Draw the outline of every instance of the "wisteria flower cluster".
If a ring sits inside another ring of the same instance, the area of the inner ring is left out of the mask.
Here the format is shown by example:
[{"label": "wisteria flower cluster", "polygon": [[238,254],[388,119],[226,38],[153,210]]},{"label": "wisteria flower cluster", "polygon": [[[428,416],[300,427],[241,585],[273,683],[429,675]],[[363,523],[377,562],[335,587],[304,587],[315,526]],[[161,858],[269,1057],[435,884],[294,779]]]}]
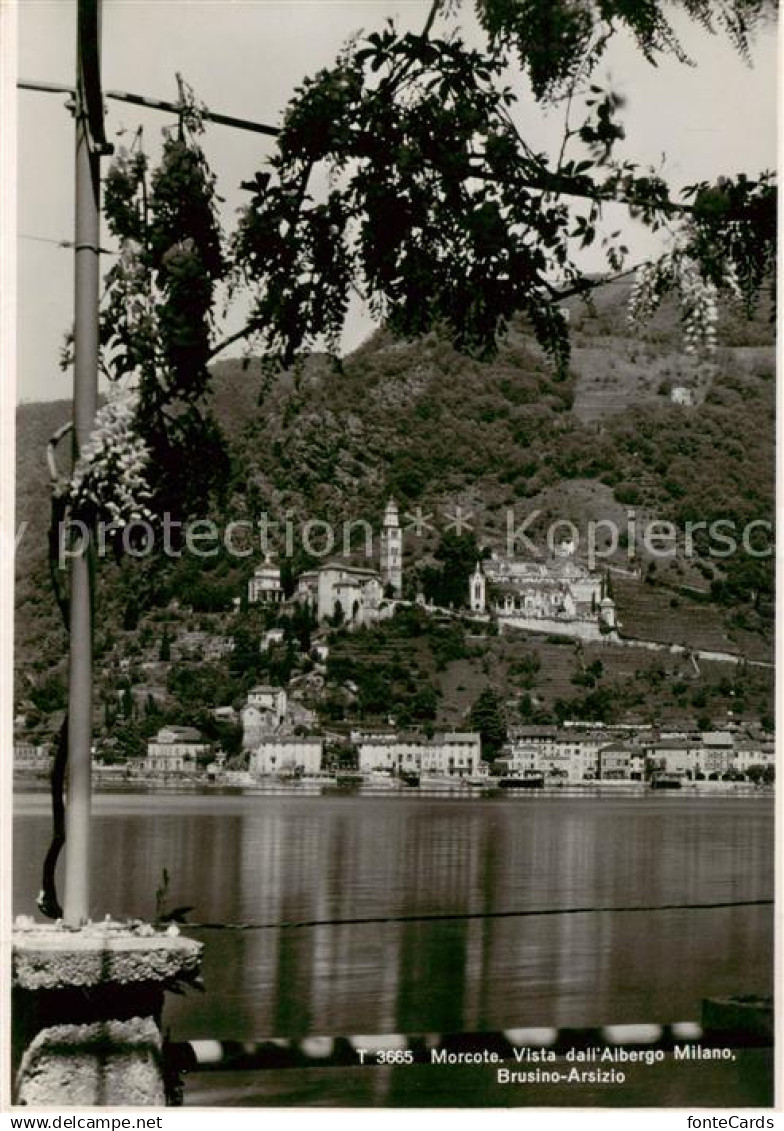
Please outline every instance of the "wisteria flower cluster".
[{"label": "wisteria flower cluster", "polygon": [[713,353],[716,347],[716,332],[718,320],[718,292],[714,283],[703,278],[695,261],[685,256],[679,256],[675,262],[675,285],[681,308],[681,315],[684,326],[685,352],[692,355],[702,351]]},{"label": "wisteria flower cluster", "polygon": [[150,289],[148,270],[142,261],[142,249],[139,243],[130,239],[123,242],[118,263],[116,267],[116,281],[126,301],[126,310],[129,332],[134,333],[148,332],[153,324],[154,312],[154,302]]},{"label": "wisteria flower cluster", "polygon": [[[637,271],[627,307],[627,317],[632,326],[638,326],[652,317],[667,292],[674,292],[681,308],[681,318],[684,326],[685,352],[691,356],[701,352],[714,353],[717,344],[716,335],[718,320],[718,288],[713,281],[705,279],[696,260],[679,249],[665,254],[657,260],[643,264]],[[730,264],[722,281],[732,296],[739,293],[737,275]]]},{"label": "wisteria flower cluster", "polygon": [[132,522],[153,521],[153,516],[147,505],[150,493],[146,475],[150,460],[149,449],[136,430],[137,399],[134,393],[124,390],[115,391],[97,413],[94,428],[76,464],[70,482],[70,503],[75,513],[87,512],[108,523],[111,530],[118,531]]},{"label": "wisteria flower cluster", "polygon": [[657,310],[668,287],[667,257],[663,257],[658,260],[641,264],[637,269],[627,305],[627,318],[632,327],[641,325],[650,319]]}]

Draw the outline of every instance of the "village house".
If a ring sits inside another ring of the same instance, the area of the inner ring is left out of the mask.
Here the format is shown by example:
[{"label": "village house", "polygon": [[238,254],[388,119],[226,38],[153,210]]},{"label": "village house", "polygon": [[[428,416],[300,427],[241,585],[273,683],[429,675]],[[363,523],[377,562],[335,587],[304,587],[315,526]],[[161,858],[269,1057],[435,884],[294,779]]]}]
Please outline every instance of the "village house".
[{"label": "village house", "polygon": [[302,701],[305,695],[311,689],[312,680],[318,680],[323,688],[323,676],[310,673],[291,680],[289,690],[268,685],[258,685],[251,690],[240,713],[243,732],[242,749],[253,750],[262,742],[274,737],[290,736],[297,732],[302,732],[313,727],[317,720],[316,712]]},{"label": "village house", "polygon": [[510,728],[505,754],[507,763],[512,774],[521,776],[528,772],[535,772],[572,782],[580,782],[597,778],[599,773],[599,750],[612,742],[612,735],[604,732],[565,730],[553,727],[521,726]]},{"label": "village house", "polygon": [[691,779],[717,780],[734,771],[745,775],[751,766],[775,765],[773,741],[745,738],[726,731],[686,733],[679,737],[671,736],[654,741],[646,747],[649,771]]},{"label": "village house", "polygon": [[19,742],[14,744],[13,753],[13,765],[15,770],[44,771],[50,768],[51,761],[51,752],[48,746],[41,744],[35,744],[28,742]]},{"label": "village house", "polygon": [[630,779],[635,780],[642,781],[646,780],[646,758],[644,749],[638,745],[634,745],[631,749],[630,772]]},{"label": "village house", "polygon": [[622,780],[630,780],[632,775],[632,767],[635,750],[629,743],[617,742],[600,748],[598,760],[599,779],[603,781]]},{"label": "village house", "polygon": [[645,748],[647,768],[653,774],[665,774],[672,777],[690,777],[694,775],[701,751],[701,746],[698,740],[687,737],[681,739],[675,738],[661,739],[652,743]]},{"label": "village house", "polygon": [[272,628],[263,633],[260,640],[259,650],[264,653],[271,648],[284,642],[285,636],[285,631],[281,628]]},{"label": "village house", "polygon": [[272,775],[295,776],[317,774],[321,772],[323,764],[324,740],[323,736],[275,736],[263,740],[251,755],[250,764],[250,771],[253,776],[260,777]]},{"label": "village house", "polygon": [[318,716],[315,710],[305,705],[301,698],[303,693],[301,689],[295,689],[289,697],[285,719],[280,729],[280,733],[300,733],[314,728],[318,721]]},{"label": "village house", "polygon": [[726,732],[704,732],[701,736],[701,747],[696,758],[695,773],[703,773],[707,778],[713,775],[720,776],[736,768],[736,761],[735,740],[733,734]]},{"label": "village house", "polygon": [[358,736],[356,742],[358,749],[358,763],[360,772],[365,773],[376,771],[418,774],[421,768],[422,754],[426,741],[422,734],[390,733]]},{"label": "village house", "polygon": [[374,734],[358,737],[359,770],[364,773],[376,771],[457,777],[474,777],[482,772],[480,734],[473,732],[436,733],[431,740],[420,734]]},{"label": "village house", "polygon": [[484,769],[481,759],[481,736],[475,732],[448,732],[435,734],[425,747],[422,754],[421,773],[427,775],[470,777],[477,776]]},{"label": "village house", "polygon": [[287,692],[285,688],[264,684],[255,685],[247,694],[247,704],[262,710],[272,712],[280,721],[285,717],[287,702]]},{"label": "village house", "polygon": [[557,727],[553,726],[523,725],[514,726],[509,726],[508,735],[510,744],[517,744],[543,752],[553,749],[559,740],[561,733]]},{"label": "village house", "polygon": [[221,660],[232,654],[235,648],[235,643],[233,637],[217,634],[211,634],[205,642],[204,649],[204,659],[209,662]]},{"label": "village house", "polygon": [[672,404],[687,407],[693,407],[696,402],[696,397],[695,390],[685,386],[674,386],[670,392],[670,399]]},{"label": "village house", "polygon": [[155,737],[148,741],[145,771],[155,774],[194,772],[198,769],[199,761],[209,755],[210,747],[196,728],[185,726],[167,726],[161,728]]},{"label": "village house", "polygon": [[200,630],[183,630],[178,632],[171,646],[172,658],[178,660],[195,655],[201,655],[205,660],[212,661],[220,660],[231,654],[234,649],[234,641],[232,637]]},{"label": "village house", "polygon": [[228,724],[236,724],[238,720],[238,713],[230,704],[212,709],[210,713],[216,721]]},{"label": "village house", "polygon": [[729,769],[734,759],[734,746],[712,746],[703,744],[702,738],[699,734],[676,738],[660,739],[646,749],[649,770],[653,773],[662,773],[672,776],[693,779],[698,775],[708,777],[712,775],[719,776]]},{"label": "village house", "polygon": [[253,749],[266,737],[273,735],[280,727],[287,717],[288,698],[286,689],[262,684],[251,689],[240,714],[243,731],[243,749]]},{"label": "village house", "polygon": [[775,747],[773,743],[768,743],[750,739],[741,739],[736,742],[734,767],[740,772],[746,774],[754,767],[768,768],[775,767]]},{"label": "village house", "polygon": [[611,730],[579,730],[573,723],[562,728],[541,726],[519,726],[510,728],[503,759],[509,773],[518,776],[534,773],[569,783],[581,783],[586,781],[620,779],[643,780],[645,775],[645,748],[630,738],[619,739]]}]

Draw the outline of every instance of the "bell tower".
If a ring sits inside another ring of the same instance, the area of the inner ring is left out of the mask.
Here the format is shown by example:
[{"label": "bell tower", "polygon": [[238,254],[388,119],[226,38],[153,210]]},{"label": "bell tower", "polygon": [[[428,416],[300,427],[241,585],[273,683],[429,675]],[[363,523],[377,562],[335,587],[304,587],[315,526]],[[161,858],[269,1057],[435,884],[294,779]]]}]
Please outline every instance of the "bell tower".
[{"label": "bell tower", "polygon": [[400,527],[397,504],[392,497],[387,503],[384,515],[381,536],[381,553],[380,568],[382,584],[385,590],[390,585],[396,597],[402,596],[402,531]]},{"label": "bell tower", "polygon": [[469,580],[469,601],[470,607],[473,612],[484,613],[486,610],[486,580],[479,561],[477,561],[475,569]]}]

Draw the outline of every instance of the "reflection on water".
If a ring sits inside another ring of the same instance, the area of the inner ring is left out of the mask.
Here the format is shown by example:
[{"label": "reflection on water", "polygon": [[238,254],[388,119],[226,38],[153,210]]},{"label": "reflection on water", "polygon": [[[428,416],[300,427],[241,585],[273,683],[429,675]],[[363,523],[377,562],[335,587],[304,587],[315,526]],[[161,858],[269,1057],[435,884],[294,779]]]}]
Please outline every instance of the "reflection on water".
[{"label": "reflection on water", "polygon": [[[266,929],[192,931],[206,946],[204,976],[208,993],[171,1001],[166,1012],[176,1038],[204,1036],[239,1039],[273,1035],[398,1031],[454,1031],[513,1026],[570,1025],[697,1019],[702,998],[710,994],[771,992],[773,908],[746,906],[707,910],[617,911],[488,918],[487,913],[605,907],[626,908],[771,899],[773,888],[773,806],[769,799],[656,797],[588,799],[541,796],[487,801],[399,799],[149,796],[98,796],[95,805],[93,903],[96,915],[151,917],[163,867],[170,871],[170,905],[192,904],[194,922],[267,924]],[[14,912],[31,914],[49,827],[45,796],[19,798],[14,861]],[[306,925],[312,921],[371,919],[365,923]],[[413,920],[431,915],[474,917]]]}]

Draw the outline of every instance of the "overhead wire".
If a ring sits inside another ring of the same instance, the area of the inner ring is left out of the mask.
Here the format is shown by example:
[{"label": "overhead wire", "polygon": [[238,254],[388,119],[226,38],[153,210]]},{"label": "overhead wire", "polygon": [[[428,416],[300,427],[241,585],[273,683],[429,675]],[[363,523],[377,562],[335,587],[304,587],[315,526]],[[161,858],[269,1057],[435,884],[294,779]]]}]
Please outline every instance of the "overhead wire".
[{"label": "overhead wire", "polygon": [[180,925],[186,930],[231,930],[235,931],[315,928],[329,926],[355,926],[394,923],[438,922],[539,917],[549,917],[562,915],[659,912],[674,911],[721,910],[739,907],[770,906],[775,902],[772,898],[760,899],[715,901],[703,903],[670,903],[650,905],[618,905],[594,907],[586,906],[467,912],[423,913],[377,916],[314,919],[273,922],[223,923],[213,922],[196,923],[184,922]]}]

